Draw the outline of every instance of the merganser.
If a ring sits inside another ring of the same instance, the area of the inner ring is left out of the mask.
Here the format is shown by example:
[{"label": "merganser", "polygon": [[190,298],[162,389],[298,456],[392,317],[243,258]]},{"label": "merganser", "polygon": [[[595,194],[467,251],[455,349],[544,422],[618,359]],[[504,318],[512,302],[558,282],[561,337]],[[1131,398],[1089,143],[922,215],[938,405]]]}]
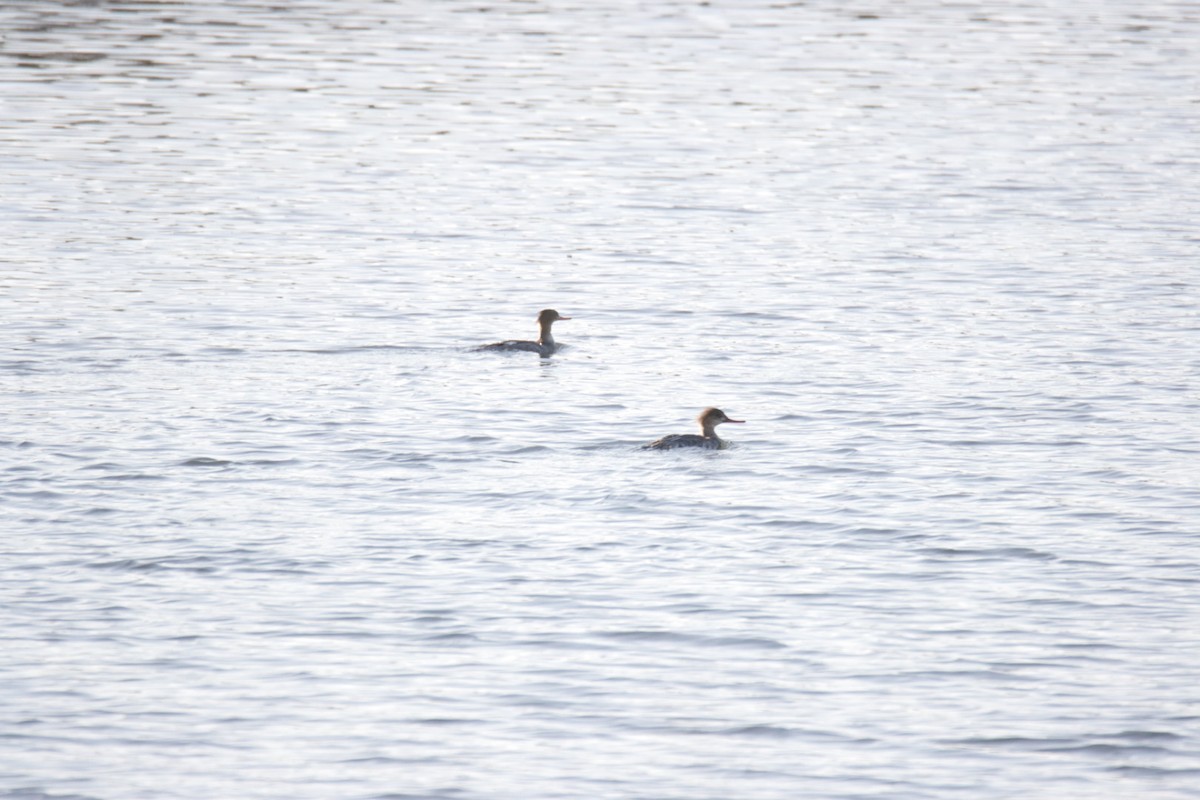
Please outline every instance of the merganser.
[{"label": "merganser", "polygon": [[551,333],[551,327],[554,322],[572,319],[561,315],[556,310],[546,309],[539,312],[538,319],[540,334],[537,341],[519,340],[509,340],[481,346],[476,350],[483,351],[496,351],[513,352],[520,351],[537,352],[542,357],[548,357],[554,353],[558,347]]},{"label": "merganser", "polygon": [[706,449],[724,449],[728,444],[716,435],[715,430],[716,426],[723,423],[742,423],[746,421],[729,418],[721,409],[710,407],[703,410],[696,419],[702,430],[702,435],[688,434],[675,434],[666,436],[646,445],[641,449],[668,450],[677,448],[696,447]]}]

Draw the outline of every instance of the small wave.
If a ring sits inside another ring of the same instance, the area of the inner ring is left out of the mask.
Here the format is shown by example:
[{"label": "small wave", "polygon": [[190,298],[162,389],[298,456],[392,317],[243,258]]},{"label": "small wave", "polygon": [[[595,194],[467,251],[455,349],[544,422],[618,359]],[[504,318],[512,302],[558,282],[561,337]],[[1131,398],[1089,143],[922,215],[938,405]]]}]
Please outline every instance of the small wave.
[{"label": "small wave", "polygon": [[17,788],[3,792],[0,796],[4,800],[99,800],[99,798],[89,795],[55,793],[51,794],[35,788]]},{"label": "small wave", "polygon": [[515,646],[574,651],[587,651],[608,650],[612,649],[610,645],[546,637],[535,637],[513,642]]},{"label": "small wave", "polygon": [[891,528],[858,527],[847,532],[852,535],[888,536],[892,536],[900,534],[900,530]]},{"label": "small wave", "polygon": [[708,205],[662,204],[622,204],[617,208],[636,210],[659,211],[674,211],[731,214],[762,215],[768,212],[760,210],[741,207]]},{"label": "small wave", "polygon": [[974,746],[981,746],[1016,747],[1034,749],[1039,749],[1050,746],[1064,746],[1074,743],[1075,739],[1055,738],[1041,738],[1017,736],[1000,736],[998,737],[972,737],[960,739],[946,740],[947,744]]},{"label": "small wave", "polygon": [[198,467],[228,466],[236,462],[208,457],[195,457],[179,463],[179,466]]},{"label": "small wave", "polygon": [[11,361],[0,363],[0,369],[23,375],[37,373],[45,371],[40,363],[33,361],[23,360],[21,361]]},{"label": "small wave", "polygon": [[586,452],[623,451],[636,450],[640,448],[644,441],[640,440],[635,441],[631,440],[616,440],[595,444],[579,445],[575,449]]},{"label": "small wave", "polygon": [[661,631],[634,630],[602,633],[598,634],[604,638],[619,640],[654,643],[671,643],[688,644],[706,647],[725,647],[763,649],[786,649],[787,645],[772,639],[757,637],[712,636]]},{"label": "small wave", "polygon": [[753,738],[778,739],[789,739],[796,738],[815,739],[862,743],[870,742],[875,740],[859,737],[850,737],[832,732],[798,728],[762,723],[723,729],[710,732],[714,734]]},{"label": "small wave", "polygon": [[770,595],[777,598],[792,600],[827,600],[841,597],[839,595],[829,592],[784,592]]},{"label": "small wave", "polygon": [[1135,745],[1100,743],[1091,743],[1062,746],[1054,746],[1041,748],[1041,752],[1068,753],[1083,753],[1107,756],[1118,756],[1139,753],[1165,753],[1169,752],[1166,748],[1149,745]]},{"label": "small wave", "polygon": [[1134,741],[1145,741],[1149,740],[1160,741],[1169,741],[1182,740],[1185,738],[1175,733],[1161,731],[1128,730],[1111,735],[1112,738],[1123,739]]},{"label": "small wave", "polygon": [[[336,763],[349,764],[394,765],[423,764],[437,764],[442,763],[442,759],[435,757],[414,757],[410,758],[391,756],[365,756],[361,757],[343,759]],[[430,800],[431,796],[427,794],[418,795],[402,794],[388,794],[374,797],[370,800]]]},{"label": "small wave", "polygon": [[7,497],[34,500],[56,500],[65,496],[65,494],[48,490],[35,490],[27,492],[15,491],[6,492]]},{"label": "small wave", "polygon": [[424,352],[439,351],[443,352],[458,348],[453,348],[404,345],[380,344],[376,345],[359,345],[335,347],[295,348],[284,348],[267,352],[322,355],[336,355],[372,352]]},{"label": "small wave", "polygon": [[1064,642],[1057,645],[1059,649],[1070,651],[1115,650],[1123,649],[1120,646],[1106,642],[1096,641],[1098,642]]},{"label": "small wave", "polygon": [[979,549],[940,547],[928,547],[917,551],[930,556],[984,561],[989,560],[1003,560],[1016,558],[1043,561],[1058,560],[1056,555],[1029,548],[1017,547],[983,548]]},{"label": "small wave", "polygon": [[1158,778],[1175,777],[1200,777],[1200,768],[1172,768],[1137,766],[1122,765],[1111,767],[1110,771],[1129,776],[1134,776]]},{"label": "small wave", "polygon": [[803,530],[831,530],[839,527],[837,524],[810,520],[803,520],[780,518],[772,518],[757,523],[758,527],[767,528],[782,528],[790,530],[802,529]]},{"label": "small wave", "polygon": [[107,507],[99,506],[90,508],[82,512],[83,516],[101,516],[118,513],[118,509]]},{"label": "small wave", "polygon": [[449,438],[445,441],[451,442],[472,443],[495,442],[499,440],[491,436],[480,434],[467,434],[456,437]]},{"label": "small wave", "polygon": [[987,668],[973,669],[924,670],[874,676],[876,680],[887,682],[905,683],[930,679],[937,681],[941,681],[951,678],[970,678],[1001,682],[1028,683],[1037,683],[1037,679],[1002,671]]},{"label": "small wave", "polygon": [[473,634],[461,633],[446,633],[433,635],[424,638],[424,641],[435,643],[467,643],[479,641],[479,637]]},{"label": "small wave", "polygon": [[[210,560],[202,556],[189,559],[181,559],[173,557],[168,558],[148,560],[142,559],[120,559],[89,564],[90,568],[108,570],[138,572],[171,571],[182,571],[200,574],[208,574],[216,571],[216,567],[206,563]],[[196,564],[190,562],[202,562]]]},{"label": "small wave", "polygon": [[727,315],[731,318],[789,322],[796,321],[796,316],[757,311],[747,311],[745,312],[737,312]]},{"label": "small wave", "polygon": [[[1169,749],[1154,742],[1173,741],[1182,738],[1174,734],[1151,731],[1127,731],[1112,735],[1100,734],[1076,738],[1060,738],[1054,737],[1042,738],[1017,736],[999,737],[975,737],[957,740],[951,743],[976,746],[1014,747],[1038,752],[1067,753],[1085,753],[1103,756],[1118,756],[1145,753],[1170,753]],[[1126,742],[1102,741],[1125,738]]]},{"label": "small wave", "polygon": [[801,733],[792,729],[768,724],[757,724],[721,730],[720,734],[758,738],[781,739],[793,738]]}]

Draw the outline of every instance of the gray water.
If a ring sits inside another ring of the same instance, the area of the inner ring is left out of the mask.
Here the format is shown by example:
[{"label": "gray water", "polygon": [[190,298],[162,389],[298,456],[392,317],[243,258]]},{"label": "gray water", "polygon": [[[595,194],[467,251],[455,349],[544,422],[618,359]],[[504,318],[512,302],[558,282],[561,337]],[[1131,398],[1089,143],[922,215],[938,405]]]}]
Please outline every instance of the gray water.
[{"label": "gray water", "polygon": [[[27,800],[210,800],[214,798],[788,800],[795,798],[1200,798],[1200,316],[1196,285],[1200,270],[1200,8],[1194,2],[742,2],[313,0],[293,3],[9,2],[0,6],[1,523],[0,797]],[[638,444],[680,431],[708,404],[748,423],[719,429],[733,444],[721,452],[643,452]],[[537,335],[533,317],[548,306],[574,318],[555,327],[564,349],[552,358],[471,352],[479,343]]]}]

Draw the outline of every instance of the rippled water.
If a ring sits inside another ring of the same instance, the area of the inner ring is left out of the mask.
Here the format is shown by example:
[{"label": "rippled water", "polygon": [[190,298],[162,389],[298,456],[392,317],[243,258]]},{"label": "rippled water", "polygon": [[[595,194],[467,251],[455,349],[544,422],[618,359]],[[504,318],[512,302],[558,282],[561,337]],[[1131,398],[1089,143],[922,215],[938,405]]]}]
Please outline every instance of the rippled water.
[{"label": "rippled water", "polygon": [[[307,2],[293,3],[17,2],[0,5],[0,216],[3,220],[0,475],[3,653],[0,657],[0,798],[83,800],[254,798],[630,798],[686,800],[816,798],[1200,798],[1200,474],[1197,442],[1200,9],[1192,2],[975,4],[787,2]],[[707,404],[744,419],[725,452],[641,452],[638,444],[691,427]],[[553,358],[470,352],[478,343],[535,335],[534,315],[548,306],[574,318],[555,327],[566,348]]]}]

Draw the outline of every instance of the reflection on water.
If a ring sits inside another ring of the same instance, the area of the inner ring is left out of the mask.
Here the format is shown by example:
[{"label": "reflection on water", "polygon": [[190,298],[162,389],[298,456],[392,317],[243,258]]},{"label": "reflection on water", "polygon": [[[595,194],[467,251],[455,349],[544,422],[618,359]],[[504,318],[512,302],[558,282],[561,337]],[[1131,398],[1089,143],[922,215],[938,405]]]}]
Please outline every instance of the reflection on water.
[{"label": "reflection on water", "polygon": [[[831,3],[17,3],[0,6],[0,167],[3,195],[0,512],[7,530],[3,715],[14,722],[0,757],[0,796],[85,798],[1195,797],[1196,462],[1195,123],[1197,15],[1183,2],[1100,9],[1050,1],[997,10],[923,2],[857,8]],[[638,445],[677,430],[708,404],[747,420],[721,453],[643,453]],[[532,334],[535,314],[547,306],[571,315],[554,357],[471,352],[478,344]]]}]

